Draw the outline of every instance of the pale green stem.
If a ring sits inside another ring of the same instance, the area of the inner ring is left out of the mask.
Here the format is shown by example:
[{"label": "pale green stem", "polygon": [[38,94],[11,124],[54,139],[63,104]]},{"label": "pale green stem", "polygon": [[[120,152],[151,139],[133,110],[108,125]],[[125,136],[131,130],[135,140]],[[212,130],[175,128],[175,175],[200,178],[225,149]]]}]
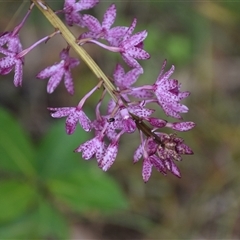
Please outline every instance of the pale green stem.
[{"label": "pale green stem", "polygon": [[116,89],[112,83],[95,62],[90,56],[82,47],[78,45],[75,37],[71,32],[65,25],[61,20],[53,11],[44,0],[31,0],[45,16],[49,21],[55,29],[59,30],[62,35],[67,42],[90,68],[99,80],[103,80],[104,84],[104,86],[112,98],[116,101],[118,100],[117,96],[115,95]]},{"label": "pale green stem", "polygon": [[[31,0],[38,8],[44,15],[49,21],[53,27],[57,30],[59,30],[62,35],[67,42],[81,58],[89,67],[99,80],[102,80],[105,88],[115,102],[117,103],[119,99],[116,94],[117,90],[110,80],[108,78],[87,52],[82,47],[78,45],[78,41],[72,33],[65,25],[61,20],[53,11],[49,6],[44,0]],[[133,118],[135,121],[137,126],[145,135],[149,137],[153,137],[156,141],[162,144],[162,143],[159,137],[150,130],[153,130],[138,118],[140,117],[134,116],[136,115],[130,113]]]}]

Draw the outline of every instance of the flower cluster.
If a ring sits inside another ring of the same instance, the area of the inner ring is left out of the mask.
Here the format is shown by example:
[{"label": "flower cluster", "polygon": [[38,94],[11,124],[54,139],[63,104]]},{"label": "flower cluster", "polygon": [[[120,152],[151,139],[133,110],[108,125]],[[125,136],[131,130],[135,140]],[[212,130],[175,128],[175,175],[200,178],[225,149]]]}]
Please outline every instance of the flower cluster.
[{"label": "flower cluster", "polygon": [[[76,106],[66,107],[50,107],[51,116],[55,118],[66,117],[66,134],[73,134],[78,124],[87,132],[93,131],[93,137],[76,148],[74,152],[81,152],[84,160],[96,158],[98,165],[102,170],[107,171],[112,165],[117,157],[121,136],[125,134],[130,134],[139,131],[140,143],[133,156],[133,163],[137,163],[141,158],[143,163],[142,174],[143,179],[146,183],[150,178],[153,166],[165,176],[169,171],[177,177],[181,176],[175,161],[181,161],[184,154],[193,154],[192,150],[185,144],[183,139],[177,136],[176,133],[168,134],[164,132],[165,127],[177,131],[188,131],[196,125],[192,122],[183,121],[181,114],[188,112],[188,108],[179,102],[189,96],[189,92],[180,90],[181,84],[175,79],[170,78],[174,71],[174,66],[165,72],[167,61],[165,60],[157,79],[150,84],[141,86],[134,86],[144,70],[138,60],[150,59],[150,55],[144,48],[144,41],[148,34],[146,30],[134,33],[137,22],[136,17],[129,26],[113,26],[117,14],[115,5],[111,4],[103,16],[102,23],[92,15],[82,13],[82,11],[92,8],[100,1],[97,0],[65,0],[63,8],[55,13],[65,15],[66,23],[70,26],[74,25],[87,28],[88,31],[75,38],[79,48],[88,43],[95,44],[104,49],[115,53],[119,53],[126,64],[126,68],[118,62],[111,78],[100,79],[96,86],[82,98]],[[4,55],[0,60],[0,74],[5,75],[11,72],[15,66],[14,84],[18,87],[22,85],[23,64],[25,55],[39,44],[51,38],[56,34],[61,32],[61,27],[52,34],[41,39],[23,51],[19,37],[19,33],[34,5],[38,5],[48,11],[49,7],[45,6],[43,0],[32,0],[32,5],[23,20],[13,31],[0,34],[0,52]],[[74,84],[70,69],[79,66],[80,60],[69,56],[70,44],[60,52],[60,61],[46,68],[36,75],[38,79],[49,79],[47,86],[47,93],[53,93],[62,79],[68,92],[74,95]],[[96,106],[95,113],[95,119],[91,119],[84,113],[84,105],[86,101],[97,89],[102,89],[103,93]],[[154,105],[161,108],[166,115],[176,119],[175,123],[163,119],[152,116],[156,109],[152,109]],[[102,102],[108,91],[113,98],[109,102],[105,114],[101,110]],[[147,106],[151,103],[151,109]]]}]

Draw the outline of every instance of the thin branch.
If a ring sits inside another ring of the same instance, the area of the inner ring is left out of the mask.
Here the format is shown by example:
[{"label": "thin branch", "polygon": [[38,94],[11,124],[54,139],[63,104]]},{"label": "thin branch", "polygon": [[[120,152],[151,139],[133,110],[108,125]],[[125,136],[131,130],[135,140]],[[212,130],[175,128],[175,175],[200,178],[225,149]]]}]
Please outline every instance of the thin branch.
[{"label": "thin branch", "polygon": [[[112,83],[96,63],[91,57],[85,50],[85,49],[78,45],[77,41],[75,37],[72,33],[65,25],[61,20],[44,0],[31,0],[45,16],[49,21],[54,28],[60,31],[60,32],[69,45],[72,47],[81,58],[89,67],[91,69],[98,79],[103,81],[103,84],[105,88],[115,102],[118,102],[119,98],[116,93],[117,93],[117,89],[115,87]],[[139,130],[141,130],[146,136],[151,137],[161,145],[163,144],[161,140],[155,133],[151,131],[153,129],[148,126],[138,117],[133,114],[131,114],[132,117],[135,121]],[[127,106],[127,105],[122,98],[123,104]]]},{"label": "thin branch", "polygon": [[75,37],[72,33],[65,25],[61,20],[54,12],[45,1],[41,0],[31,0],[45,16],[49,21],[54,28],[59,30],[62,35],[67,42],[76,52],[81,58],[89,67],[93,72],[99,80],[103,80],[104,84],[104,86],[112,98],[116,101],[118,100],[114,93],[116,89],[109,79],[107,77],[100,68],[90,56],[82,47],[78,45]]}]

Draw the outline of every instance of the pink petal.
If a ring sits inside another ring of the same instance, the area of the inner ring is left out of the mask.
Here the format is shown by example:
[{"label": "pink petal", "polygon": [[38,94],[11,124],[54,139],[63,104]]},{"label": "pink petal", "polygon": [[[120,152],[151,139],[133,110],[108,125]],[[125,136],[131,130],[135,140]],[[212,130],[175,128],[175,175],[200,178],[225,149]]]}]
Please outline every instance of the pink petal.
[{"label": "pink petal", "polygon": [[193,128],[194,126],[195,128],[195,123],[193,122],[175,122],[177,123],[172,123],[171,126],[172,129],[179,131],[187,131]]},{"label": "pink petal", "polygon": [[122,124],[123,124],[123,128],[126,133],[133,133],[136,129],[136,124],[134,120],[130,118],[126,119],[123,119]]},{"label": "pink petal", "polygon": [[181,92],[178,94],[179,100],[181,100],[189,96],[190,94],[190,92],[186,91],[185,92]]},{"label": "pink petal", "polygon": [[139,107],[130,107],[129,110],[130,112],[138,116],[138,117],[142,117],[144,118],[149,116],[155,112],[156,111],[152,109],[148,109]]},{"label": "pink petal", "polygon": [[65,13],[65,19],[67,23],[69,26],[73,26],[73,18],[71,14],[69,14]]},{"label": "pink petal", "polygon": [[99,33],[102,29],[102,27],[98,20],[94,17],[90,15],[84,15],[82,18],[85,23],[86,26],[89,30],[90,31],[94,33]]},{"label": "pink petal", "polygon": [[75,4],[76,0],[65,0],[64,6],[73,6]]},{"label": "pink petal", "polygon": [[156,84],[159,84],[159,82],[169,79],[169,78],[173,73],[175,69],[174,65],[172,65],[171,69],[164,74],[163,73],[164,68],[166,64],[166,60],[163,65],[162,69],[157,79]]},{"label": "pink petal", "polygon": [[72,68],[77,67],[80,63],[80,61],[78,59],[74,58],[70,58],[70,62],[69,67]]},{"label": "pink petal", "polygon": [[149,118],[148,121],[151,125],[157,128],[161,128],[166,126],[167,122],[167,121],[161,119],[155,118],[151,117],[153,118]]},{"label": "pink petal", "polygon": [[109,140],[113,141],[117,136],[117,132],[116,134],[115,130],[107,128],[109,129],[106,130],[106,134]]},{"label": "pink petal", "polygon": [[85,27],[85,24],[83,20],[82,21],[82,16],[77,12],[72,11],[70,14],[67,14],[66,12],[65,17],[66,21],[69,26],[72,26],[75,22],[75,24],[80,26],[81,27]]},{"label": "pink petal", "polygon": [[23,61],[19,60],[16,62],[15,69],[14,80],[14,84],[16,87],[21,86],[22,86],[22,81],[23,71],[22,62]]},{"label": "pink petal", "polygon": [[142,68],[140,64],[133,58],[126,53],[123,53],[121,54],[123,59],[127,64],[129,66],[133,68]]},{"label": "pink petal", "polygon": [[66,121],[66,133],[70,135],[71,134],[73,134],[76,128],[77,123],[79,119],[78,112],[77,114],[75,110],[74,112],[71,112],[67,118]]},{"label": "pink petal", "polygon": [[67,49],[63,49],[60,53],[60,58],[63,60],[65,60],[69,58],[69,50]]},{"label": "pink petal", "polygon": [[164,160],[164,164],[167,169],[174,175],[180,178],[181,178],[181,174],[179,169],[175,163],[171,160],[167,159],[168,160]]},{"label": "pink petal", "polygon": [[144,182],[147,182],[149,179],[151,175],[152,171],[152,164],[148,159],[144,159],[143,163],[142,174],[142,175]]},{"label": "pink petal", "polygon": [[122,80],[122,85],[126,87],[124,88],[128,88],[129,87],[136,82],[138,78],[143,72],[141,68],[135,68],[125,74],[124,78]]},{"label": "pink petal", "polygon": [[190,147],[183,143],[179,144],[176,146],[177,153],[178,152],[180,154],[192,155],[193,153],[192,149]]},{"label": "pink petal", "polygon": [[77,11],[86,10],[94,7],[99,1],[100,0],[82,0],[78,2],[75,5],[74,10]]},{"label": "pink petal", "polygon": [[134,18],[131,24],[126,33],[124,37],[124,40],[128,39],[131,35],[133,32],[135,28],[137,23],[137,19],[135,18]]},{"label": "pink petal", "polygon": [[148,90],[140,89],[142,90],[133,91],[129,93],[131,96],[141,99],[144,99],[153,98],[153,93]]},{"label": "pink petal", "polygon": [[116,6],[113,4],[111,4],[109,8],[106,11],[103,18],[102,27],[108,30],[109,28],[110,30],[110,28],[114,22],[116,17]]},{"label": "pink petal", "polygon": [[106,150],[104,142],[103,143],[102,139],[98,139],[97,137],[97,140],[95,144],[96,146],[96,158],[98,163],[100,163],[100,160],[101,162],[103,158]]},{"label": "pink petal", "polygon": [[110,37],[115,38],[119,38],[124,36],[126,33],[128,29],[128,27],[122,26],[117,26],[112,28],[108,31],[109,38]]},{"label": "pink petal", "polygon": [[96,149],[94,143],[94,139],[92,139],[82,144],[76,149],[75,148],[75,152],[82,152],[82,158],[86,160],[87,160],[91,159],[94,155],[96,151]]},{"label": "pink petal", "polygon": [[51,76],[48,82],[47,87],[47,92],[51,94],[51,92],[52,94],[58,85],[59,85],[64,73],[64,69],[59,69],[58,72],[57,72]]},{"label": "pink petal", "polygon": [[116,158],[118,150],[118,143],[111,143],[106,150],[105,154],[102,160],[99,164],[99,165],[102,169],[103,171],[107,171],[112,165]]},{"label": "pink petal", "polygon": [[68,92],[72,95],[74,94],[74,86],[72,77],[70,72],[68,71],[67,70],[64,74],[64,83],[66,88]]},{"label": "pink petal", "polygon": [[107,113],[110,114],[111,114],[116,106],[116,105],[115,101],[111,99],[108,103],[107,109]]},{"label": "pink petal", "polygon": [[125,52],[130,56],[137,59],[148,59],[150,58],[150,54],[148,53],[144,50],[140,48],[134,47],[132,47],[125,50]]},{"label": "pink petal", "polygon": [[13,67],[14,66],[7,68],[5,68],[1,69],[0,67],[0,75],[6,75],[10,73],[12,71]]},{"label": "pink petal", "polygon": [[141,158],[143,154],[142,150],[142,146],[141,143],[135,151],[133,157],[133,161],[134,163],[138,162]]},{"label": "pink petal", "polygon": [[117,64],[113,75],[114,79],[114,83],[118,86],[122,86],[122,82],[125,74],[125,72],[123,68],[120,64]]},{"label": "pink petal", "polygon": [[168,174],[167,173],[167,169],[165,167],[164,163],[155,155],[149,157],[150,161],[157,170],[158,171],[162,173],[164,175]]},{"label": "pink petal", "polygon": [[13,66],[14,66],[16,62],[14,58],[15,57],[10,56],[6,56],[8,57],[5,57],[1,59],[0,60],[0,69],[1,71],[5,69],[13,68]]},{"label": "pink petal", "polygon": [[91,122],[89,118],[87,116],[83,111],[79,111],[78,113],[79,121],[80,124],[83,129],[88,132],[89,131],[91,130]]},{"label": "pink petal", "polygon": [[167,62],[167,60],[165,59],[161,67],[161,70],[159,76],[158,74],[158,78],[160,78],[164,72]]},{"label": "pink petal", "polygon": [[52,111],[56,111],[53,113],[51,113],[51,116],[55,118],[60,118],[68,116],[72,111],[74,111],[75,108],[71,107],[63,107],[61,108],[48,108],[48,110]]},{"label": "pink petal", "polygon": [[160,87],[161,87],[162,90],[168,90],[173,89],[178,87],[178,80],[172,79],[168,80],[170,79],[166,79],[164,80],[159,81],[161,82],[156,82],[156,84]]},{"label": "pink petal", "polygon": [[170,116],[177,119],[182,119],[181,115],[178,113],[179,111],[174,110],[172,106],[163,101],[159,101],[159,103],[163,110],[167,116]]},{"label": "pink petal", "polygon": [[36,77],[39,79],[43,79],[48,78],[54,74],[56,72],[63,67],[64,63],[64,61],[59,62],[61,63],[55,64],[46,68],[40,72],[38,73]]},{"label": "pink petal", "polygon": [[141,42],[146,38],[148,33],[146,32],[148,31],[144,30],[142,31],[137,33],[132,36],[128,39],[122,42],[122,43],[126,49],[127,48],[129,48],[126,46],[131,46],[129,47],[135,46]]}]

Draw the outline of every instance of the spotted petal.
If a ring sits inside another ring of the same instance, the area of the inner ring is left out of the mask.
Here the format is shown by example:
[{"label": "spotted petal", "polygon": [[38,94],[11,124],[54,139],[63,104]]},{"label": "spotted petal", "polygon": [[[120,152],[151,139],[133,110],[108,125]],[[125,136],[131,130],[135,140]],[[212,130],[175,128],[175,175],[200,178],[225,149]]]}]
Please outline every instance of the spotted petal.
[{"label": "spotted petal", "polygon": [[99,167],[102,168],[103,171],[106,171],[111,167],[115,160],[117,155],[118,149],[118,143],[110,143],[107,149],[106,150],[105,154],[102,160],[102,161],[99,162]]}]

